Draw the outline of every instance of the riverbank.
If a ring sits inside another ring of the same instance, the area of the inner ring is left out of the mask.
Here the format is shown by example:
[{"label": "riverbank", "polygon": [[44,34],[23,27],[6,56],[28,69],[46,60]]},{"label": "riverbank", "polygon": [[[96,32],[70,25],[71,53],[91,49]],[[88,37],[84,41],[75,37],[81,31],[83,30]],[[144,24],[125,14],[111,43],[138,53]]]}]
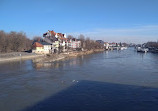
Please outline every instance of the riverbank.
[{"label": "riverbank", "polygon": [[91,54],[99,52],[103,52],[105,50],[103,49],[94,49],[96,50],[82,51],[76,51],[64,53],[58,54],[49,54],[42,58],[40,58],[34,59],[34,62],[41,63],[45,63],[52,62],[64,59],[69,58],[78,57],[79,56]]},{"label": "riverbank", "polygon": [[101,52],[105,50],[103,49],[94,49],[96,50],[82,51],[74,51],[65,53],[55,54],[50,54],[44,55],[40,54],[42,55],[31,53],[21,52],[17,52],[2,54],[0,54],[0,63],[3,62],[4,62],[19,60],[34,59],[34,62],[42,62],[40,63],[48,62],[52,62],[60,60],[67,58],[77,57],[79,56],[86,55],[98,52]]},{"label": "riverbank", "polygon": [[8,53],[0,54],[0,63],[3,62],[15,61],[19,60],[23,60],[37,58],[45,56],[43,55],[38,55],[33,53],[21,52],[11,52],[13,53]]}]

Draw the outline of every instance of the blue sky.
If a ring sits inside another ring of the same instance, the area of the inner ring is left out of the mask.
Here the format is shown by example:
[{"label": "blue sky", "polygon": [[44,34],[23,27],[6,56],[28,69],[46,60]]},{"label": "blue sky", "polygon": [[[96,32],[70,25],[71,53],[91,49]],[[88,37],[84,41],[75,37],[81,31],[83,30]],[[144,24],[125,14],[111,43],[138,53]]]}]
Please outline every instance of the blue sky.
[{"label": "blue sky", "polygon": [[53,30],[56,32],[60,32],[70,34],[77,36],[80,34],[84,34],[84,35],[93,39],[100,39],[111,42],[115,41],[120,42],[133,42],[142,43],[148,41],[158,41],[158,0],[0,0],[0,30],[3,30],[7,32],[12,31],[21,31],[26,32],[27,36],[31,38],[34,36],[42,36],[43,33],[49,30]]}]

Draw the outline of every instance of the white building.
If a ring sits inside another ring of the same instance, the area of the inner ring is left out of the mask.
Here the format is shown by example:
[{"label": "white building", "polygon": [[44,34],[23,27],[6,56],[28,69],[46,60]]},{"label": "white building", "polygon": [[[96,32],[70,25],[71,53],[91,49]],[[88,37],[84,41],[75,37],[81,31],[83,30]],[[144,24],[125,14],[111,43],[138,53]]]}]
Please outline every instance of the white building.
[{"label": "white building", "polygon": [[108,42],[104,42],[104,46],[107,51],[109,48],[109,43]]},{"label": "white building", "polygon": [[48,54],[52,52],[51,49],[52,49],[52,45],[48,43],[44,42],[40,43],[43,45],[44,52]]},{"label": "white building", "polygon": [[48,54],[52,52],[52,45],[48,43],[44,42],[35,42],[33,45],[33,47],[32,52],[35,53],[44,54]]},{"label": "white building", "polygon": [[74,39],[76,40],[71,39],[69,42],[69,47],[74,49],[78,48],[81,48],[81,41]]}]

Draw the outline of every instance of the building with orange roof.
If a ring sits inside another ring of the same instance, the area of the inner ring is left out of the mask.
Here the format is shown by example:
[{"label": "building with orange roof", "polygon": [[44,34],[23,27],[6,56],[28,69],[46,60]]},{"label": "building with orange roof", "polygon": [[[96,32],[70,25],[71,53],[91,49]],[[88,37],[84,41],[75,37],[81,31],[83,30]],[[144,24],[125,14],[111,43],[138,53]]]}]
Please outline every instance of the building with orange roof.
[{"label": "building with orange roof", "polygon": [[46,42],[35,42],[33,45],[32,53],[45,54],[47,54],[51,53],[52,45]]},{"label": "building with orange roof", "polygon": [[[52,31],[47,30],[49,31],[45,33],[44,32],[43,36],[47,42],[52,44],[52,50],[56,50],[53,52],[60,52],[60,50],[65,51],[67,50],[65,50],[66,48],[67,46],[68,48],[68,42],[66,41],[68,41],[66,37],[66,34],[61,33],[57,33],[52,30]],[[62,50],[61,48],[62,46]]]},{"label": "building with orange roof", "polygon": [[33,45],[32,53],[37,53],[42,54],[44,52],[43,45],[38,42],[35,42]]}]

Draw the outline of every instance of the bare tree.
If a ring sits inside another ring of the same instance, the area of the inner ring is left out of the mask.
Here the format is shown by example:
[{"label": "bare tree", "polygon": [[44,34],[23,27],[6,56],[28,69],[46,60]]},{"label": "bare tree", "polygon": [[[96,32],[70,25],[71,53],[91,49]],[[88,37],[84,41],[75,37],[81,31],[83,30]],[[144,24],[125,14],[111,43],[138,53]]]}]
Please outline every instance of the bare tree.
[{"label": "bare tree", "polygon": [[15,32],[5,33],[4,31],[0,31],[0,52],[8,52],[23,51],[30,50],[31,48],[32,40],[28,39],[26,35],[24,34],[26,33],[20,32]]},{"label": "bare tree", "polygon": [[80,34],[78,38],[81,42],[81,48],[85,48],[85,36],[81,34]]},{"label": "bare tree", "polygon": [[158,42],[147,42],[146,45],[146,47],[149,47],[158,48]]},{"label": "bare tree", "polygon": [[33,39],[34,42],[38,42],[43,41],[43,38],[38,36],[34,36]]},{"label": "bare tree", "polygon": [[68,39],[71,39],[76,38],[74,36],[70,35],[67,36]]}]

